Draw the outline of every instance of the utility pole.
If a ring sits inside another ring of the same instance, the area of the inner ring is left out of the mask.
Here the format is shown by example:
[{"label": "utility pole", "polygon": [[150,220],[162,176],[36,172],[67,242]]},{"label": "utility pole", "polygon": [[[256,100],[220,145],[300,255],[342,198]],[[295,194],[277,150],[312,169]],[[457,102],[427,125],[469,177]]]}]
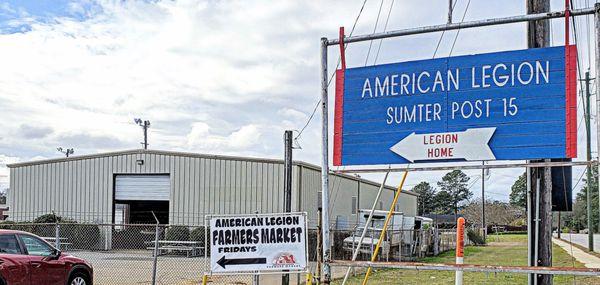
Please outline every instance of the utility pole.
[{"label": "utility pole", "polygon": [[[589,251],[593,251],[594,249],[593,224],[592,226],[592,210],[591,193],[592,189],[590,187],[592,180],[592,175],[591,166],[587,166],[587,191],[586,196],[587,216],[588,238],[588,247]],[[586,71],[585,75],[586,93],[585,119],[586,125],[586,157],[587,161],[591,161],[591,138],[590,101],[590,89],[589,91],[590,82],[589,71]]]},{"label": "utility pole", "polygon": [[448,17],[447,23],[450,24],[452,23],[453,9],[453,1],[455,0],[449,0]]},{"label": "utility pole", "polygon": [[[552,248],[551,234],[552,228],[552,179],[550,167],[531,168],[528,187],[528,191],[534,190],[539,192],[529,196],[530,210],[535,206],[539,210],[534,214],[532,210],[528,212],[528,226],[536,225],[533,231],[529,231],[530,235],[528,241],[528,245],[532,250],[529,252],[534,256],[529,258],[530,266],[551,266]],[[528,48],[539,48],[549,46],[550,34],[549,20],[539,20],[528,22]],[[528,14],[545,13],[550,11],[550,0],[526,0]],[[529,284],[552,285],[552,275],[545,275],[536,274],[530,275]]]},{"label": "utility pole", "polygon": [[148,142],[147,131],[151,124],[150,125],[150,121],[146,120],[142,121],[143,120],[139,118],[135,118],[134,121],[137,124],[143,128],[144,140],[144,141],[142,144],[144,148],[144,149],[148,149]]},{"label": "utility pole", "polygon": [[[290,130],[286,130],[284,133],[284,198],[285,212],[291,212],[292,210],[292,175],[292,154],[293,146],[292,142],[293,138],[293,132]],[[290,281],[289,274],[282,274],[282,285],[289,285]]]},{"label": "utility pole", "polygon": [[62,147],[58,147],[57,150],[65,155],[66,155],[67,158],[72,154],[74,153],[74,148],[70,148],[64,149]]}]

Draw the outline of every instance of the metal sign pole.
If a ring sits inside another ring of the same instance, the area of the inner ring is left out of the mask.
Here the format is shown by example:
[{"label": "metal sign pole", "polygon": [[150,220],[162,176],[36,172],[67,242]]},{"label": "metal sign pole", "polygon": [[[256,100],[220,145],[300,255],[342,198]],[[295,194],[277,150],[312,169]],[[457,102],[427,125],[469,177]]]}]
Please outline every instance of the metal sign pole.
[{"label": "metal sign pole", "polygon": [[[600,4],[596,3],[594,7],[595,12],[594,13],[595,23],[596,43],[595,47],[596,55],[595,61],[596,69],[596,73],[595,77],[597,81],[600,80],[600,58],[599,60],[600,54]],[[596,118],[597,128],[597,144],[598,156],[597,158],[600,163],[600,120]],[[596,94],[596,106],[597,110],[600,110],[600,95]],[[598,184],[598,190],[600,194],[600,183],[596,183]],[[600,166],[597,166],[599,171],[600,176]],[[599,232],[600,230],[600,222],[599,224]],[[600,212],[600,206],[599,209]]]},{"label": "metal sign pole", "polygon": [[329,208],[329,176],[328,153],[328,77],[327,54],[328,42],[327,38],[321,38],[321,93],[322,115],[322,199],[322,216],[323,262],[323,272],[322,276],[323,284],[329,284],[331,280],[331,274],[329,262],[331,253],[330,242]]}]

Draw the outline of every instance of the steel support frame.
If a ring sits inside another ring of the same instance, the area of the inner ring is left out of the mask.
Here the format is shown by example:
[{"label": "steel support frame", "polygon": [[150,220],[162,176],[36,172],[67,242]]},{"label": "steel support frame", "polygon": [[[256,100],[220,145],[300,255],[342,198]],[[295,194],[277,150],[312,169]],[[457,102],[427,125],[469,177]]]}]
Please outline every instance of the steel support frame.
[{"label": "steel support frame", "polygon": [[598,160],[593,160],[591,161],[572,161],[556,162],[522,163],[515,163],[475,165],[465,165],[453,166],[447,165],[441,166],[419,167],[412,167],[409,165],[402,167],[378,168],[347,169],[341,170],[334,170],[331,172],[340,174],[359,173],[367,173],[392,172],[402,172],[409,171],[407,172],[428,171],[447,171],[460,169],[461,170],[493,169],[512,168],[525,168],[548,167],[571,166],[594,166],[598,165]]},{"label": "steel support frame", "polygon": [[463,264],[439,264],[412,262],[380,262],[358,261],[346,261],[334,260],[330,264],[335,267],[345,267],[347,266],[369,268],[367,267],[380,268],[390,268],[401,269],[422,270],[445,271],[460,271],[473,272],[496,273],[510,273],[533,274],[564,275],[591,276],[600,276],[600,269],[596,268],[582,268],[560,267],[544,267],[522,266],[501,266],[485,265]]},{"label": "steel support frame", "polygon": [[[329,284],[331,280],[331,248],[329,214],[329,174],[328,115],[328,62],[327,58],[329,46],[340,44],[340,39],[330,39],[323,37],[321,41],[320,57],[321,65],[322,142],[322,159],[321,163],[322,169],[322,219],[323,229],[322,233],[323,243],[323,284]],[[342,37],[343,43],[350,43],[428,33],[505,24],[560,18],[565,17],[566,11],[550,12],[481,20],[422,27],[347,37]],[[593,8],[570,10],[570,16],[595,15],[595,30],[598,40],[600,37],[600,5],[596,4]],[[484,166],[429,167],[430,170],[463,169],[496,168],[507,168],[502,166],[486,165]],[[393,172],[404,171],[415,171],[407,167],[403,169],[355,169],[347,172],[378,172],[389,171]],[[519,165],[515,164],[507,167],[540,167],[535,163]],[[572,162],[565,165],[591,165],[595,163],[587,162]],[[600,41],[596,41],[596,55],[600,54]],[[600,59],[596,57],[596,71],[600,70]],[[503,267],[494,267],[488,272],[497,272]],[[596,104],[600,111],[600,96],[597,96]],[[555,165],[547,162],[545,166],[565,166],[559,163]],[[579,272],[569,268],[568,274],[574,274]],[[598,136],[600,136],[600,121],[597,125]],[[525,273],[542,273],[539,269],[534,272],[522,272]],[[418,168],[422,171],[428,170],[427,168]],[[600,154],[600,142],[597,148]],[[600,163],[596,163],[600,170]],[[378,265],[365,265],[376,267]],[[457,270],[453,266],[451,270]],[[463,270],[468,271],[467,266]]]}]

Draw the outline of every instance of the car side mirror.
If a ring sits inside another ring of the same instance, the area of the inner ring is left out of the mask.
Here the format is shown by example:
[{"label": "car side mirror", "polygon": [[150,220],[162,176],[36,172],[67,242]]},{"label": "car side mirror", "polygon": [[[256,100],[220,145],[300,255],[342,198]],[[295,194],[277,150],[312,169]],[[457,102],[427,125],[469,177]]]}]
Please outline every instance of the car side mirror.
[{"label": "car side mirror", "polygon": [[49,255],[45,257],[44,256],[44,261],[48,261],[57,260],[59,259],[61,255],[61,251],[60,250],[56,250],[52,252],[53,253]]}]

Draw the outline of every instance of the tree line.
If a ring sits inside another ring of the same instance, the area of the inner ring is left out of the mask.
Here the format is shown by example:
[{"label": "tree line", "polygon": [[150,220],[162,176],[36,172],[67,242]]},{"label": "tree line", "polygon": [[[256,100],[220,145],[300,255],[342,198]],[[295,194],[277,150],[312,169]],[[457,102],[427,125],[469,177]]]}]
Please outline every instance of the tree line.
[{"label": "tree line", "polygon": [[454,170],[444,175],[441,180],[437,182],[438,189],[431,186],[430,183],[423,181],[412,188],[412,191],[419,194],[419,207],[418,211],[419,215],[430,214],[451,214],[458,215],[459,211],[465,206],[465,202],[469,200],[473,195],[468,186],[468,183],[470,179],[465,173],[460,170]]},{"label": "tree line", "polygon": [[[573,211],[569,212],[561,212],[562,217],[561,228],[578,231],[587,228],[587,193],[588,189],[591,189],[592,230],[598,233],[599,213],[598,188],[598,171],[596,167],[592,167],[592,180],[588,181],[585,177],[585,172],[582,173],[583,176],[579,179],[583,184],[582,190],[578,192],[573,202]],[[514,183],[511,188],[510,199],[510,204],[525,209],[527,202],[527,180],[526,173],[523,173]],[[554,219],[554,226],[558,226],[556,217]]]},{"label": "tree line", "polygon": [[[460,170],[454,170],[444,175],[441,180],[436,183],[437,188],[424,181],[419,183],[412,188],[413,191],[419,194],[418,215],[437,214],[452,214],[456,216],[460,214],[464,216],[470,224],[481,225],[482,221],[481,216],[482,202],[481,198],[472,200],[473,194],[469,186],[470,177]],[[488,199],[485,201],[486,211],[486,224],[491,225],[508,225],[519,226],[525,224],[525,218],[526,214],[522,206],[525,200],[521,198],[519,194],[512,194],[512,192],[525,193],[521,191],[524,184],[526,189],[526,181],[523,175],[513,185],[509,202]]]}]

